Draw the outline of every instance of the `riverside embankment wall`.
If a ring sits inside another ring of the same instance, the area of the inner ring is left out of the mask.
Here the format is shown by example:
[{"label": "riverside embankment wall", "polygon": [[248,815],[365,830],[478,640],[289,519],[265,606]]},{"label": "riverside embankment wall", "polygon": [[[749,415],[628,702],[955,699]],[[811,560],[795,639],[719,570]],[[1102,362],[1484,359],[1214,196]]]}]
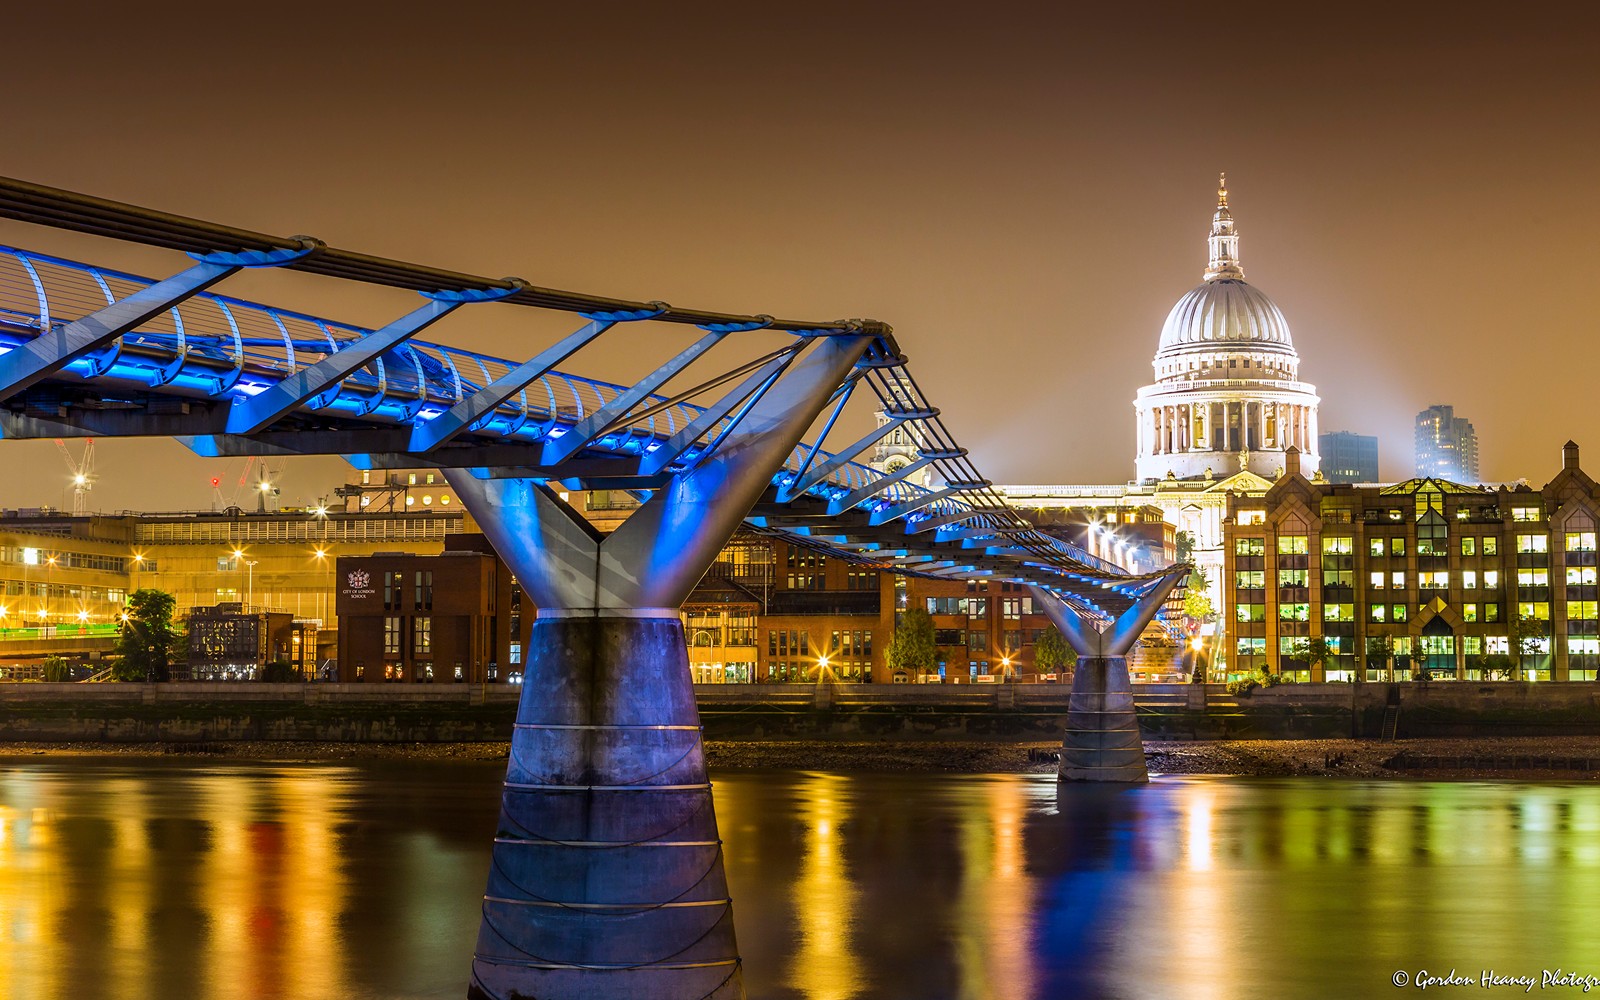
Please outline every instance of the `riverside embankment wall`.
[{"label": "riverside embankment wall", "polygon": [[[509,740],[520,688],[502,685],[265,684],[261,683],[82,684],[0,683],[0,742],[197,742],[266,740],[344,742],[474,742]],[[1600,685],[1592,683],[1436,683],[1428,684],[1300,684],[1257,690],[1247,697],[1230,696],[1218,685],[1136,685],[1135,694],[1142,731],[1150,739],[1307,738],[1379,735],[1388,707],[1397,705],[1399,736],[1600,734]],[[711,739],[962,739],[1049,740],[1060,737],[1071,691],[1064,685],[1012,685],[707,685],[696,688],[702,722]]]}]

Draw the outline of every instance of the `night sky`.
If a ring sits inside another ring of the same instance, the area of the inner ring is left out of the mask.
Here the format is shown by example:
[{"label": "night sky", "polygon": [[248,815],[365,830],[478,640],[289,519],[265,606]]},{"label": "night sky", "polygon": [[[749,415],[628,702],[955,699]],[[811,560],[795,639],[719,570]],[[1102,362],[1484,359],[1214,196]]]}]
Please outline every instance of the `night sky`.
[{"label": "night sky", "polygon": [[[539,284],[703,308],[820,318],[867,315],[893,324],[923,387],[986,476],[999,483],[1121,482],[1133,475],[1133,408],[1168,308],[1201,278],[1218,170],[1227,170],[1246,275],[1285,311],[1307,380],[1320,389],[1322,428],[1380,434],[1384,477],[1410,475],[1412,416],[1430,403],[1452,403],[1478,427],[1485,480],[1549,479],[1570,436],[1600,473],[1595,413],[1597,232],[1600,228],[1600,13],[1451,5],[1401,15],[1374,4],[1290,13],[1281,5],[882,5],[482,5],[24,5],[8,12],[2,174],[273,233],[315,235],[337,246]],[[101,442],[95,507],[205,508],[212,474],[236,481],[243,463],[202,462],[171,442]],[[406,293],[254,274],[218,289],[376,325],[413,307]],[[3,222],[0,241],[145,273],[174,273],[183,257]],[[428,338],[521,357],[534,351],[527,310],[485,306],[439,324]],[[67,471],[50,443],[9,444],[0,505],[60,504]],[[285,502],[325,494],[347,469],[332,459],[294,462],[282,474]],[[632,354],[588,354],[573,368],[596,377],[627,378]]]}]

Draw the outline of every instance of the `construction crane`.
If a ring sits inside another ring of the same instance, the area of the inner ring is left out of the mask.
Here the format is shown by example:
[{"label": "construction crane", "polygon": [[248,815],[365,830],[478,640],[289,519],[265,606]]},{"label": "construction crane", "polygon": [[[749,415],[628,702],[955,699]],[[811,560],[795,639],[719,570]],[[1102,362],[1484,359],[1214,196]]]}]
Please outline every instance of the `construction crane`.
[{"label": "construction crane", "polygon": [[75,517],[87,514],[88,494],[92,487],[94,480],[92,473],[94,439],[86,439],[86,444],[79,458],[75,459],[63,439],[56,439],[56,443],[69,468],[73,492],[72,512]]}]

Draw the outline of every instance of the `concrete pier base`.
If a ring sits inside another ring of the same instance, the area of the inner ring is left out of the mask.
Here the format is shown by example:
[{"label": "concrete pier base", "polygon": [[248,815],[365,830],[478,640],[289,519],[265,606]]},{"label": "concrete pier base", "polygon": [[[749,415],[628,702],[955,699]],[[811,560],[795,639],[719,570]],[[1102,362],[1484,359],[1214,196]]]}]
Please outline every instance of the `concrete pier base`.
[{"label": "concrete pier base", "polygon": [[1076,664],[1059,767],[1059,781],[1140,783],[1149,781],[1126,660],[1123,656],[1084,656]]},{"label": "concrete pier base", "polygon": [[533,630],[469,991],[469,999],[732,1000],[745,997],[721,850],[681,623],[673,618],[540,618]]}]

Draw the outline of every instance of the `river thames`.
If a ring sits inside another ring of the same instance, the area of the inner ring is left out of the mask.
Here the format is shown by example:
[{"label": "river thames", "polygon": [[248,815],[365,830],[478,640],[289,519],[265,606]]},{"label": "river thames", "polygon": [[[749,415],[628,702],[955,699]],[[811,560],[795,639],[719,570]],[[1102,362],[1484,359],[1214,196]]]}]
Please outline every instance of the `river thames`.
[{"label": "river thames", "polygon": [[[1429,988],[1428,995],[1475,992],[1485,970],[1503,976],[1600,975],[1600,787],[1571,784],[1164,778],[1138,789],[1058,788],[1052,776],[769,772],[713,773],[747,987],[755,1000],[1127,997],[1210,998],[1396,995],[1396,974],[1470,977],[1473,985]],[[0,995],[9,998],[459,998],[464,994],[503,772],[503,763],[376,761],[276,765],[198,757],[22,756],[0,758]]]}]

